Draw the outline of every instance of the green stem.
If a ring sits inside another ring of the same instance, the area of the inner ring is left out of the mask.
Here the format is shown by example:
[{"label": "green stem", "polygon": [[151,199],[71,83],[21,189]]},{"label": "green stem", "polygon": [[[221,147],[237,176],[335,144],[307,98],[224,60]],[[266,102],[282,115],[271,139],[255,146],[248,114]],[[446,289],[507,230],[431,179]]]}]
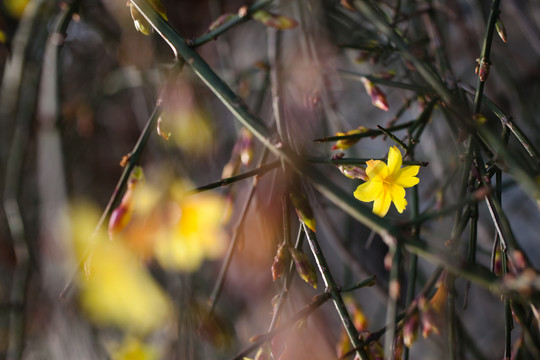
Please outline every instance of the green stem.
[{"label": "green stem", "polygon": [[[375,160],[386,161],[386,158],[342,158],[336,159],[328,158],[306,157],[305,160],[312,163],[326,164],[341,165],[366,165],[366,162],[370,160]],[[429,165],[429,163],[424,161],[405,160],[402,165],[416,165],[424,167]]]},{"label": "green stem", "polygon": [[383,127],[379,125],[377,125],[378,129],[395,142],[402,148],[407,152],[408,152],[408,146],[402,141],[398,138],[392,133]]},{"label": "green stem", "polygon": [[[540,154],[525,134],[517,124],[513,121],[512,117],[503,112],[491,99],[484,95],[482,99],[483,104],[487,106],[495,116],[497,116],[503,125],[509,128],[517,139],[522,145],[529,155],[537,161],[540,161]],[[463,83],[459,83],[460,88],[461,88],[471,95],[475,95],[475,90],[467,84]]]},{"label": "green stem", "polygon": [[231,16],[227,21],[211,31],[210,31],[194,40],[189,41],[189,45],[192,47],[197,47],[215,39],[220,35],[224,33],[233,27],[247,21],[251,19],[251,15],[258,10],[262,9],[270,4],[273,0],[261,0],[255,2],[249,7],[245,16],[240,16],[237,14]]},{"label": "green stem", "polygon": [[399,297],[400,290],[399,271],[401,264],[401,248],[398,244],[389,248],[389,253],[392,257],[392,264],[390,272],[387,308],[386,318],[387,330],[384,342],[384,351],[388,359],[389,358],[393,358],[393,352],[396,329],[397,302]]},{"label": "green stem", "polygon": [[268,172],[280,166],[280,161],[274,161],[274,162],[260,166],[252,170],[237,175],[222,179],[216,182],[211,183],[206,185],[200,186],[186,192],[187,195],[191,195],[220,187],[229,185],[241,180],[256,176],[258,177],[262,176]]},{"label": "green stem", "polygon": [[[406,303],[405,303],[407,308],[410,306],[414,298],[416,281],[417,273],[417,268],[418,256],[414,254],[410,254],[408,274],[407,280],[408,282],[407,286]],[[419,213],[419,206],[418,185],[412,188],[411,195],[411,218],[416,218]],[[420,226],[416,224],[413,228],[413,236],[417,239],[419,239],[420,233]],[[409,347],[404,346],[403,360],[409,360]],[[414,158],[414,151],[415,147],[414,144],[411,144],[410,149],[410,155],[413,160]]]},{"label": "green stem", "polygon": [[356,354],[363,360],[369,360],[369,356],[364,348],[360,347],[359,335],[343,301],[337,285],[335,282],[332,274],[317,240],[315,233],[304,224],[302,224],[309,244],[321,274],[327,290],[326,291],[330,293],[339,316],[353,346],[356,350]]},{"label": "green stem", "polygon": [[[486,32],[484,38],[481,54],[479,60],[480,65],[481,67],[483,62],[489,69],[490,63],[490,55],[493,36],[495,29],[495,24],[498,18],[499,14],[499,10],[500,0],[494,0],[492,3],[491,9],[486,27]],[[479,113],[480,111],[482,101],[483,91],[486,79],[481,79],[479,75],[478,77],[474,102],[474,107],[473,114]]]},{"label": "green stem", "polygon": [[[286,299],[295,274],[294,269],[295,266],[293,261],[291,258],[287,271],[281,292],[274,308],[271,321],[269,327],[268,331],[272,331],[275,327],[278,322],[284,303]],[[294,247],[297,249],[301,249],[303,242],[305,234],[303,230],[302,225],[300,225],[298,231],[297,238]]]},{"label": "green stem", "polygon": [[[318,143],[327,142],[342,140],[347,140],[360,139],[368,137],[374,137],[384,135],[386,134],[379,129],[370,129],[365,131],[358,134],[343,135],[335,136],[330,136],[317,139],[313,140],[315,142],[320,142]],[[406,129],[415,124],[417,120],[413,120],[408,122],[393,126],[388,128],[387,131],[395,132],[396,131]]]}]

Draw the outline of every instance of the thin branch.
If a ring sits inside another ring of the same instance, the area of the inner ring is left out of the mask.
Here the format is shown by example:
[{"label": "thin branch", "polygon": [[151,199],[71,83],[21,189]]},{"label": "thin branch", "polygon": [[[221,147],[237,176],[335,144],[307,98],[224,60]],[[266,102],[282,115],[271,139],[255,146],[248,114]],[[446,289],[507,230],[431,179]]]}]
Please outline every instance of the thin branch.
[{"label": "thin branch", "polygon": [[[324,142],[328,142],[342,140],[347,140],[360,139],[368,137],[374,137],[378,136],[385,135],[380,129],[370,129],[365,131],[358,134],[331,136],[319,138],[312,141],[321,143]],[[386,129],[393,132],[409,128],[411,126],[417,121],[415,120],[393,126]]]},{"label": "thin branch", "polygon": [[188,40],[188,44],[192,47],[197,47],[215,39],[232,28],[251,19],[251,15],[258,10],[262,9],[268,6],[273,0],[260,0],[253,3],[242,16],[238,14],[231,15],[231,16],[227,21],[216,28],[197,38],[193,40]]},{"label": "thin branch", "polygon": [[208,184],[197,187],[186,192],[186,195],[193,195],[205,191],[232,184],[238,181],[246,179],[254,176],[258,177],[262,176],[268,172],[280,166],[280,161],[274,161],[274,162],[260,166],[252,170],[237,175],[222,179],[218,181]]},{"label": "thin branch", "polygon": [[317,240],[315,233],[304,224],[303,226],[305,233],[312,252],[324,281],[327,291],[330,293],[339,316],[353,346],[356,350],[357,356],[364,360],[368,360],[369,356],[364,348],[360,346],[359,334],[349,314],[341,296],[332,274]]}]

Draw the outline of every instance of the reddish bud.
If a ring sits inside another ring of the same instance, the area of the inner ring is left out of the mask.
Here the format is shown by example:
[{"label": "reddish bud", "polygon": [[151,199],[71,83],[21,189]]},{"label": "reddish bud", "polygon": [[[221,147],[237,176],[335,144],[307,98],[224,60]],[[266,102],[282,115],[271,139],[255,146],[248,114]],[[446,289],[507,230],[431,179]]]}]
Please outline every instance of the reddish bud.
[{"label": "reddish bud", "polygon": [[419,316],[416,310],[406,321],[403,328],[403,339],[405,346],[410,347],[416,341],[418,333],[419,323]]},{"label": "reddish bud", "polygon": [[384,111],[389,111],[389,106],[385,94],[371,81],[364,77],[363,76],[362,81],[365,87],[366,91],[371,98],[372,105]]},{"label": "reddish bud", "polygon": [[482,58],[476,59],[477,63],[476,70],[475,68],[475,73],[478,75],[481,82],[485,82],[489,76],[490,68],[491,63],[485,58],[484,57]]},{"label": "reddish bud", "polygon": [[112,240],[120,231],[124,229],[131,219],[133,211],[133,193],[138,183],[143,177],[142,168],[138,167],[135,167],[132,172],[129,178],[126,191],[119,206],[115,209],[113,211],[109,220],[108,230],[109,238]]}]

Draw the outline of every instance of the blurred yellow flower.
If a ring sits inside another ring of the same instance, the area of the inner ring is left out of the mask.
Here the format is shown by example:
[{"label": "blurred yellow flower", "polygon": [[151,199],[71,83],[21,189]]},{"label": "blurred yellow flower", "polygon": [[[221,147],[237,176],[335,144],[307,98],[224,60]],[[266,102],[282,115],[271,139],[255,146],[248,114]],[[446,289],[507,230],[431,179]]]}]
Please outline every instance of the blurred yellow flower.
[{"label": "blurred yellow flower", "polygon": [[30,0],[4,0],[3,3],[5,9],[7,13],[8,14],[13,17],[18,19],[21,18],[25,8],[29,1]]},{"label": "blurred yellow flower", "polygon": [[407,204],[405,197],[405,189],[418,184],[419,180],[416,176],[419,170],[419,166],[408,166],[401,168],[402,162],[402,155],[395,145],[389,149],[387,164],[379,160],[370,160],[366,162],[367,166],[366,173],[368,180],[357,188],[353,195],[359,200],[365,202],[369,202],[374,201],[372,212],[382,217],[386,215],[392,202],[393,202],[399,213],[402,213]]},{"label": "blurred yellow flower", "polygon": [[91,235],[93,230],[90,224],[98,218],[95,208],[84,204],[71,207],[73,237],[78,261],[84,261],[85,272],[80,274],[78,283],[80,291],[80,302],[81,306],[88,316],[99,325],[114,326],[132,333],[144,334],[154,330],[165,324],[172,315],[172,308],[169,298],[157,284],[134,253],[129,250],[122,242],[108,240],[104,231]]},{"label": "blurred yellow flower", "polygon": [[211,193],[203,193],[193,196],[186,197],[177,195],[175,201],[169,205],[169,212],[176,212],[176,216],[169,216],[173,222],[158,233],[154,251],[158,262],[165,268],[174,270],[191,271],[198,269],[204,259],[215,259],[221,256],[225,250],[224,233],[222,229],[222,221],[226,205],[224,199]]},{"label": "blurred yellow flower", "polygon": [[112,325],[133,333],[146,333],[152,331],[165,324],[172,314],[171,305],[167,296],[157,284],[134,254],[129,251],[122,243],[106,241],[100,241],[94,246],[88,263],[89,277],[81,279],[80,284],[81,293],[80,298],[82,307],[92,319],[101,325]]},{"label": "blurred yellow flower", "polygon": [[142,342],[138,339],[131,336],[127,336],[124,340],[119,346],[114,347],[111,351],[111,360],[154,360],[159,358],[158,351],[153,347]]}]

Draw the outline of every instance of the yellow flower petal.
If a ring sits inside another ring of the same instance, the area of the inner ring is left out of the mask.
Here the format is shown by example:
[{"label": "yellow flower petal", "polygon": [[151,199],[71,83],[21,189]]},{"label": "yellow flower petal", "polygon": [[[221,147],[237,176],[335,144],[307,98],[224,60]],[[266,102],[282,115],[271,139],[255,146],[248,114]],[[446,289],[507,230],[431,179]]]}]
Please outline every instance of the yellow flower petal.
[{"label": "yellow flower petal", "polygon": [[383,162],[379,160],[370,160],[365,163],[367,164],[366,173],[370,180],[377,179],[384,180],[388,175],[388,170],[387,165]]},{"label": "yellow flower petal", "polygon": [[399,213],[402,213],[405,208],[407,204],[407,202],[405,198],[405,189],[401,186],[393,184],[390,188],[391,199]]},{"label": "yellow flower petal", "polygon": [[373,213],[374,213],[382,217],[386,215],[389,210],[391,203],[391,197],[389,192],[383,191],[381,196],[376,199],[375,199],[373,207]]},{"label": "yellow flower petal", "polygon": [[355,198],[361,201],[366,202],[370,202],[375,200],[380,195],[383,190],[383,186],[380,181],[376,181],[370,180],[358,186],[354,194]]},{"label": "yellow flower petal", "polygon": [[401,167],[402,163],[402,157],[401,153],[397,147],[395,146],[394,146],[389,149],[388,156],[388,169],[389,173],[391,176],[398,173]]},{"label": "yellow flower petal", "polygon": [[406,166],[400,170],[394,180],[395,184],[403,187],[408,188],[413,186],[419,183],[419,178],[415,177],[418,173],[420,166]]}]

